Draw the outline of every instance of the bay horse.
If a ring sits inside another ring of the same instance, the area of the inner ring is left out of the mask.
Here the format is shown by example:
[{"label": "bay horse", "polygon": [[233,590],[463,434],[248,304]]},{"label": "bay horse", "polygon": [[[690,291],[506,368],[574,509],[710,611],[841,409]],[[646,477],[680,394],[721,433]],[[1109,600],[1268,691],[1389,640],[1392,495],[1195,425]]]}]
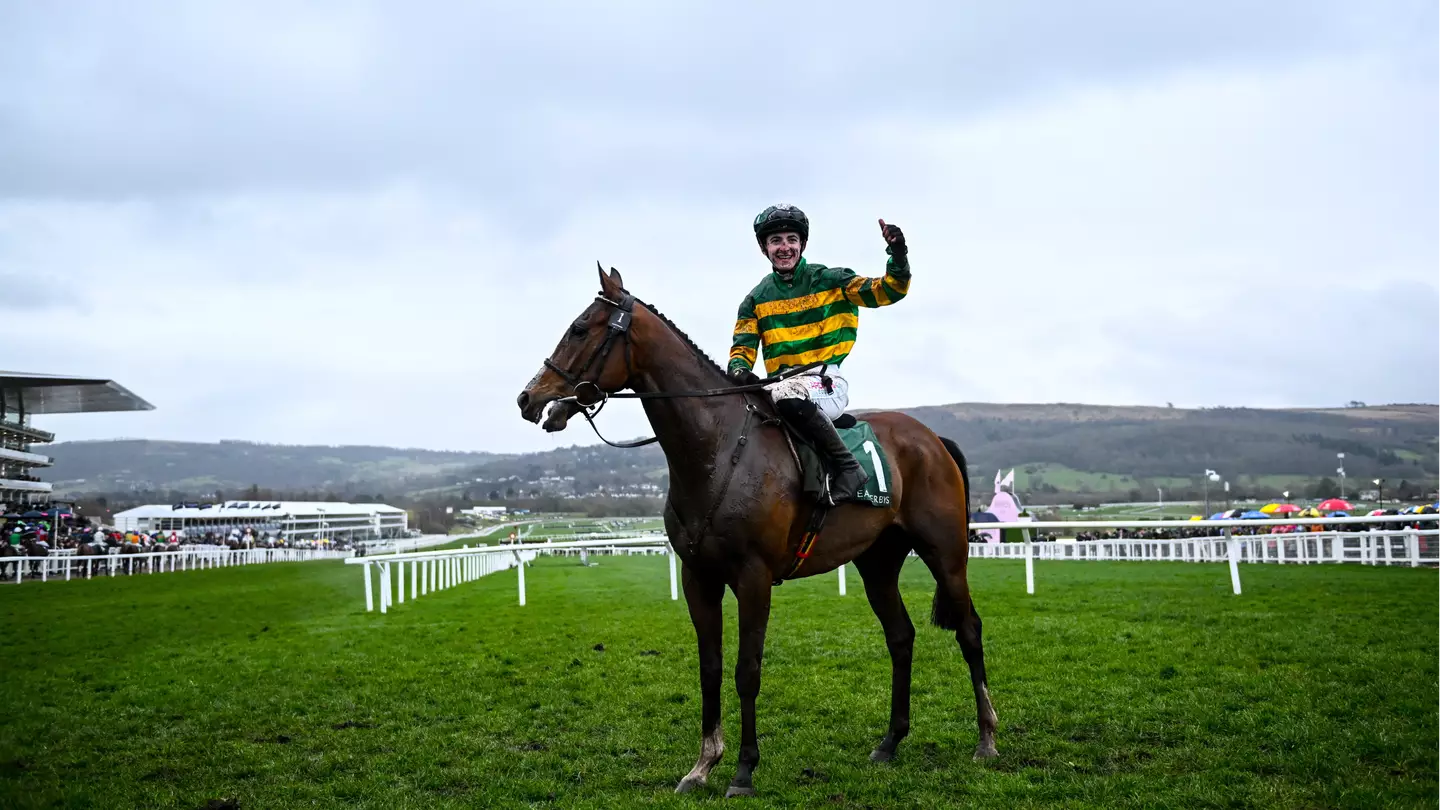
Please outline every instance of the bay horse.
[{"label": "bay horse", "polygon": [[[738,766],[726,797],[754,795],[753,772],[759,761],[755,711],[773,586],[793,570],[811,508],[802,497],[797,464],[769,397],[754,386],[734,387],[726,373],[664,316],[626,291],[619,272],[600,270],[601,292],[567,328],[556,349],[516,399],[523,418],[536,423],[554,402],[544,427],[561,431],[572,415],[583,412],[589,420],[604,400],[628,387],[641,403],[666,457],[671,478],[663,516],[670,543],[683,564],[683,589],[697,638],[702,705],[700,758],[675,789],[683,794],[703,784],[724,753],[720,695],[723,662],[722,599],[727,585],[738,600],[739,648],[734,678],[741,703],[741,743]],[[964,457],[957,447],[906,414],[882,412],[865,415],[891,460],[889,507],[849,504],[832,507],[830,519],[796,576],[817,576],[852,562],[862,578],[870,604],[883,629],[892,665],[890,718],[887,731],[871,755],[873,761],[890,761],[909,730],[911,670],[915,631],[899,593],[898,578],[909,551],[915,551],[937,581],[930,620],[954,633],[970,672],[980,733],[975,758],[995,757],[996,716],[988,693],[980,621],[968,588],[968,487]]]}]

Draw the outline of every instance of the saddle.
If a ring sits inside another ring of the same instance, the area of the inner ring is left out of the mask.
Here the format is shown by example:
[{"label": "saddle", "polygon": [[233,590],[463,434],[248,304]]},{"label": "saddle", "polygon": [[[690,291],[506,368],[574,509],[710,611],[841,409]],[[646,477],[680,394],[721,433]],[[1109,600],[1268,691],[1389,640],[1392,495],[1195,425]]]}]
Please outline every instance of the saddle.
[{"label": "saddle", "polygon": [[[868,476],[868,481],[856,496],[846,502],[882,507],[890,505],[888,458],[869,424],[846,412],[832,422],[841,438]],[[829,486],[830,476],[822,454],[808,442],[803,433],[781,418],[781,423],[791,441],[800,464],[803,494],[814,502],[827,504],[831,502]]]}]

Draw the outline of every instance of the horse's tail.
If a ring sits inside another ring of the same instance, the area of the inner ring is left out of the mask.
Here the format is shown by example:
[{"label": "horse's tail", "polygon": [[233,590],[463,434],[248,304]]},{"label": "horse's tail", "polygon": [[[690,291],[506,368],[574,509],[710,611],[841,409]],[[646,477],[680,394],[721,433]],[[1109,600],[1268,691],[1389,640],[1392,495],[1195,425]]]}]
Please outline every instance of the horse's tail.
[{"label": "horse's tail", "polygon": [[970,480],[968,474],[968,467],[966,459],[963,453],[955,442],[949,438],[939,437],[942,443],[959,468],[964,486],[966,500],[965,507],[967,518],[969,513],[969,500],[971,496]]},{"label": "horse's tail", "polygon": [[[931,622],[935,626],[954,631],[960,628],[963,617],[959,605],[946,595],[942,586],[938,582],[932,606]],[[966,524],[968,528],[970,488],[967,462],[963,453],[954,441],[940,436],[942,443],[958,467],[962,477],[966,501],[962,506],[965,512]],[[967,607],[973,612],[973,603]]]}]

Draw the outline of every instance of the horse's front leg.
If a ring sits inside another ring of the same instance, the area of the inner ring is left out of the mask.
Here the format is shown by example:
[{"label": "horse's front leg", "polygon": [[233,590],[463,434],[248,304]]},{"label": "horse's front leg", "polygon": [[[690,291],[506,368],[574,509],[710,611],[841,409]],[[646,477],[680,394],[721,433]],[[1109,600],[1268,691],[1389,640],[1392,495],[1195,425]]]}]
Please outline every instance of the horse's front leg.
[{"label": "horse's front leg", "polygon": [[727,792],[727,798],[755,795],[752,780],[753,771],[760,759],[756,726],[756,700],[760,690],[762,658],[771,602],[772,580],[768,569],[758,563],[749,567],[742,573],[737,585],[736,594],[739,605],[739,650],[735,674],[737,691],[741,701],[741,744],[737,772]]},{"label": "horse's front leg", "polygon": [[685,793],[706,782],[713,767],[720,761],[724,750],[720,692],[723,669],[723,582],[704,580],[687,564],[682,568],[682,579],[686,600],[697,637],[702,701],[702,737],[700,754],[695,765],[676,787],[676,793]]}]

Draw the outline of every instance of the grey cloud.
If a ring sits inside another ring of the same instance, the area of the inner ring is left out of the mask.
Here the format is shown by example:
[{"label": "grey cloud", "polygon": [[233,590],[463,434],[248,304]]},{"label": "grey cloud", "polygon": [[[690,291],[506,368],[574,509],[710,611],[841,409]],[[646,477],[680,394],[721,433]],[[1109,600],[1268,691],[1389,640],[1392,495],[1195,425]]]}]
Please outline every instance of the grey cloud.
[{"label": "grey cloud", "polygon": [[[1294,60],[1324,51],[1364,51],[1393,41],[1393,26],[1358,25],[1354,4],[1284,3],[912,4],[803,4],[778,13],[774,4],[746,3],[697,9],[656,2],[618,6],[582,4],[496,7],[486,4],[355,5],[323,12],[287,3],[175,10],[173,6],[59,4],[0,13],[0,83],[0,194],[110,197],[237,190],[355,189],[406,178],[468,190],[502,191],[530,209],[563,207],[568,199],[638,182],[680,190],[702,181],[737,196],[765,176],[761,159],[774,154],[823,150],[831,134],[851,130],[858,117],[955,121],[1073,88],[1177,71]],[[799,43],[784,27],[803,26]],[[697,132],[705,161],[695,163]],[[777,94],[795,98],[775,110]]]},{"label": "grey cloud", "polygon": [[[37,293],[62,288],[86,310],[7,309],[7,355],[45,358],[46,371],[112,376],[160,406],[156,412],[55,419],[62,435],[374,443],[509,451],[591,441],[583,426],[552,437],[517,419],[512,399],[594,290],[593,260],[620,268],[634,291],[667,312],[715,358],[726,354],[737,301],[764,270],[746,228],[755,209],[781,198],[804,205],[814,221],[811,258],[875,274],[884,263],[873,220],[880,215],[907,227],[917,274],[912,295],[894,309],[864,313],[862,344],[846,365],[856,408],[973,400],[1205,404],[1333,404],[1336,400],[1435,399],[1438,128],[1433,7],[1415,4],[976,4],[705,7],[638,3],[570,6],[560,23],[542,24],[530,7],[350,4],[321,11],[295,4],[7,6],[0,14],[0,267]],[[606,432],[630,437],[647,431],[640,409],[614,406],[605,413]],[[1318,351],[1330,351],[1345,373],[1312,374]]]}]

